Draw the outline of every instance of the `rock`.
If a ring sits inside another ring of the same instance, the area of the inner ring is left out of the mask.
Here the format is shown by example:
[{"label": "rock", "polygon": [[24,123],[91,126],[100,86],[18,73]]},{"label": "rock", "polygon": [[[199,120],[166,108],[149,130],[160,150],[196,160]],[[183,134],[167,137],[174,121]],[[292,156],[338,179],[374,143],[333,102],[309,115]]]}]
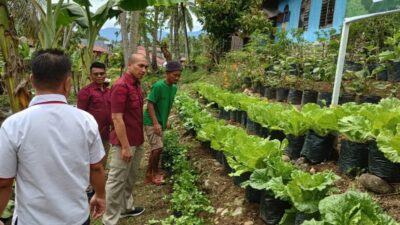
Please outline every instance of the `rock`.
[{"label": "rock", "polygon": [[286,162],[289,162],[290,161],[290,157],[286,155],[282,155],[282,160]]},{"label": "rock", "polygon": [[209,181],[207,178],[204,182],[204,187],[207,188],[210,186]]},{"label": "rock", "polygon": [[252,221],[247,221],[242,225],[253,225],[255,223]]},{"label": "rock", "polygon": [[315,174],[316,172],[315,168],[313,167],[312,167],[309,172],[312,174]]},{"label": "rock", "polygon": [[363,174],[358,178],[360,182],[367,190],[380,194],[386,194],[394,192],[394,188],[384,180],[381,178],[377,176],[368,173],[364,173],[366,174]]},{"label": "rock", "polygon": [[229,212],[229,210],[228,209],[224,209],[221,213],[221,216],[224,216],[228,214]]},{"label": "rock", "polygon": [[241,207],[237,207],[233,213],[232,212],[232,216],[236,217],[237,216],[242,215],[243,211],[243,208]]},{"label": "rock", "polygon": [[243,205],[244,199],[245,198],[238,197],[236,199],[235,197],[234,204],[234,205],[239,206]]},{"label": "rock", "polygon": [[302,163],[304,164],[297,165],[299,169],[305,171],[309,171],[309,165],[306,163]]},{"label": "rock", "polygon": [[219,163],[219,162],[215,160],[214,162],[214,166],[219,167],[223,166]]},{"label": "rock", "polygon": [[295,165],[299,166],[300,165],[306,163],[306,159],[303,157],[301,157],[297,159],[295,163]]},{"label": "rock", "polygon": [[221,213],[223,210],[223,208],[218,208],[216,211],[217,214]]}]

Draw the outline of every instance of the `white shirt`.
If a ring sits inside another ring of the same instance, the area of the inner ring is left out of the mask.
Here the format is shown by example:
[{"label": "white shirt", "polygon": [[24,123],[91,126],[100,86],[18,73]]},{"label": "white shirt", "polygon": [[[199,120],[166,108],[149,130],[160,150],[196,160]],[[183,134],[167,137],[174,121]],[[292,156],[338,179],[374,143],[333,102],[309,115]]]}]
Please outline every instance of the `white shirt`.
[{"label": "white shirt", "polygon": [[[90,164],[99,163],[105,154],[96,121],[89,113],[66,104],[66,99],[63,95],[49,94],[34,97],[31,102],[29,108],[13,115],[4,121],[0,130],[0,178],[11,178],[16,177],[16,203],[13,221],[18,217],[18,225],[81,225],[89,218],[89,206],[85,190],[89,184]],[[48,101],[57,101],[52,103]]]}]

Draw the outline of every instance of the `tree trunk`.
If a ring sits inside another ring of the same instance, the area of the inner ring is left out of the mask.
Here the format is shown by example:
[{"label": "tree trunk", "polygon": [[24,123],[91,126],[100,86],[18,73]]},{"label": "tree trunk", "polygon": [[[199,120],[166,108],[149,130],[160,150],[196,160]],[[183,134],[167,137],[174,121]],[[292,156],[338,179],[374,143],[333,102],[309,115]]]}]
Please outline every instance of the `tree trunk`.
[{"label": "tree trunk", "polygon": [[72,34],[74,26],[74,24],[72,24],[68,27],[64,28],[65,29],[63,41],[62,47],[63,45],[63,49],[66,49],[68,47]]},{"label": "tree trunk", "polygon": [[140,11],[133,11],[131,12],[130,35],[130,45],[129,47],[131,55],[132,53],[137,53],[137,49],[140,37],[139,29],[140,17]]},{"label": "tree trunk", "polygon": [[174,10],[174,42],[173,49],[175,60],[180,60],[180,53],[179,32],[180,24],[179,9],[179,5],[177,4]]},{"label": "tree trunk", "polygon": [[119,16],[121,28],[121,38],[123,50],[124,60],[124,67],[127,67],[128,63],[129,55],[129,43],[128,30],[127,17],[127,13],[128,12],[124,11]]},{"label": "tree trunk", "polygon": [[158,38],[158,42],[161,42],[163,29],[163,25],[161,23],[159,26],[159,33]]},{"label": "tree trunk", "polygon": [[[172,53],[174,53],[173,49],[174,41],[174,10],[171,14],[171,15],[169,23],[169,27],[170,31],[169,36],[170,34],[170,38],[169,42],[170,41],[169,45],[171,49]],[[171,59],[172,61],[172,56]]]},{"label": "tree trunk", "polygon": [[145,52],[147,61],[150,62],[149,43],[149,39],[148,41],[146,26],[142,26],[141,28],[142,32],[142,36],[144,44]]},{"label": "tree trunk", "polygon": [[190,59],[190,48],[188,35],[187,26],[186,9],[183,2],[182,4],[181,2],[182,17],[184,21],[183,22],[184,29],[185,43],[185,49],[186,63],[189,64],[191,60]]},{"label": "tree trunk", "polygon": [[27,82],[23,80],[24,68],[23,61],[18,54],[18,40],[15,29],[14,24],[10,16],[7,6],[6,0],[0,0],[0,47],[3,58],[5,62],[4,72],[3,78],[7,91],[9,98],[11,109],[14,113],[19,111],[26,107],[29,102],[30,98],[29,93],[27,90]]},{"label": "tree trunk", "polygon": [[162,42],[160,47],[162,52],[163,52],[164,58],[165,58],[167,62],[172,60],[172,55],[168,49],[168,45],[167,42]]},{"label": "tree trunk", "polygon": [[157,58],[157,39],[158,23],[159,11],[159,7],[154,7],[154,18],[152,30],[151,32],[152,36],[152,61],[151,63],[153,72],[154,72],[158,71]]}]

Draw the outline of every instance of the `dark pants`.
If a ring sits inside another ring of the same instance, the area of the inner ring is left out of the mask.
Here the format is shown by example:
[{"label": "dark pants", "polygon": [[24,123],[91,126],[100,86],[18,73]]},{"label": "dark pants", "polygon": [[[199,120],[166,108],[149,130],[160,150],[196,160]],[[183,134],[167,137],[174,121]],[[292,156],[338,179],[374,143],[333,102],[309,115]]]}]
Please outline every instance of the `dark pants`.
[{"label": "dark pants", "polygon": [[[90,225],[90,216],[89,216],[86,222],[85,222],[81,225]],[[18,219],[17,217],[14,225],[18,225]]]}]

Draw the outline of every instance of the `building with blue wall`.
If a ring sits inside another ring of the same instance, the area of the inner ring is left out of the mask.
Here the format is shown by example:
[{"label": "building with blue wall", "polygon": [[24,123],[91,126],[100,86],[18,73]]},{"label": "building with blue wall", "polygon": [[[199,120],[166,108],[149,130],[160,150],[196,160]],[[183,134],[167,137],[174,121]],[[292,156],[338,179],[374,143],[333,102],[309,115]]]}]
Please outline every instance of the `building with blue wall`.
[{"label": "building with blue wall", "polygon": [[267,13],[274,22],[278,29],[284,29],[289,32],[294,29],[302,28],[304,31],[304,38],[308,41],[315,42],[318,37],[317,33],[329,33],[330,29],[335,29],[336,33],[340,33],[340,30],[345,17],[346,7],[346,0],[264,0],[263,6]]}]

